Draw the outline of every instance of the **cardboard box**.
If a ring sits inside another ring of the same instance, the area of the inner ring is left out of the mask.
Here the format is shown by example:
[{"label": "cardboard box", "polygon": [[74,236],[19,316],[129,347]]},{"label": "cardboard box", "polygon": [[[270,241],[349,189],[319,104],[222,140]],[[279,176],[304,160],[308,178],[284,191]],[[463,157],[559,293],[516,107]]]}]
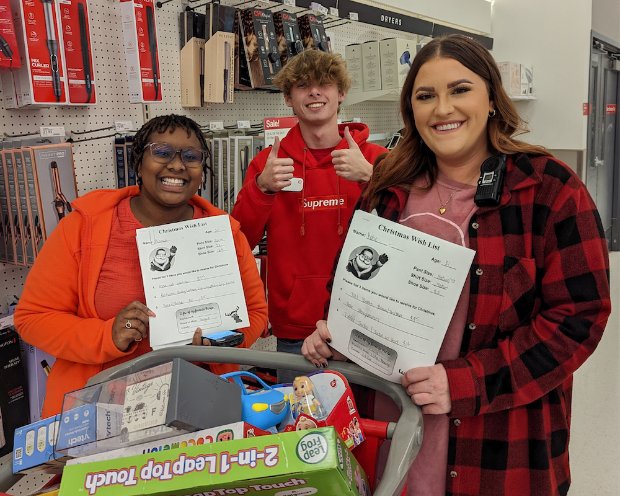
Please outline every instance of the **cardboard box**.
[{"label": "cardboard box", "polygon": [[533,96],[533,68],[534,67],[512,62],[499,62],[498,65],[504,88],[509,96]]},{"label": "cardboard box", "polygon": [[205,71],[204,80],[204,101],[212,103],[232,103],[234,100],[234,84],[235,80],[234,69],[234,50],[235,34],[220,31],[214,34],[204,45],[204,65],[210,69]]},{"label": "cardboard box", "polygon": [[228,441],[265,435],[269,435],[270,433],[242,421],[172,437],[164,439],[154,442],[141,444],[125,448],[122,448],[67,460],[67,465],[89,463],[104,460],[111,460],[125,457],[178,449],[194,446],[199,446],[216,442]]},{"label": "cardboard box", "polygon": [[307,14],[298,17],[298,21],[301,38],[305,49],[318,49],[327,52],[331,51],[329,43],[322,20],[314,14]]},{"label": "cardboard box", "polygon": [[345,59],[347,66],[347,68],[351,78],[351,85],[350,92],[359,92],[363,91],[363,78],[362,51],[362,44],[351,44],[345,46]]},{"label": "cardboard box", "polygon": [[41,420],[41,412],[46,390],[47,378],[51,370],[51,366],[56,362],[54,357],[36,347],[25,342],[21,341],[22,354],[25,364],[28,389],[28,395],[30,415],[30,424]]},{"label": "cardboard box", "polygon": [[13,474],[23,474],[42,471],[43,467],[50,472],[61,472],[64,465],[65,457],[61,454],[55,451],[56,441],[60,419],[60,414],[55,416],[40,420],[16,429],[14,435],[13,468]]},{"label": "cardboard box", "polygon": [[273,78],[280,70],[281,66],[272,14],[270,10],[260,9],[245,9],[240,12],[240,22],[243,47],[243,51],[246,61],[252,88],[273,88]]},{"label": "cardboard box", "polygon": [[218,2],[213,2],[206,5],[206,11],[204,28],[206,41],[215,33],[221,31],[231,33],[235,33],[237,11],[236,7],[224,5]]},{"label": "cardboard box", "polygon": [[21,64],[20,56],[11,8],[8,0],[0,0],[0,68],[15,69],[19,68]]},{"label": "cardboard box", "polygon": [[19,346],[19,338],[14,328],[10,327],[0,331],[0,456],[11,452],[13,448],[13,436],[15,429],[28,423],[29,416],[25,374]]},{"label": "cardboard box", "polygon": [[346,378],[341,374],[335,371],[322,371],[304,376],[296,377],[292,385],[283,385],[276,388],[287,396],[291,403],[291,412],[288,418],[284,420],[280,428],[284,425],[284,431],[299,430],[317,427],[333,426],[347,447],[351,449],[362,443],[365,439],[365,435],[361,427],[360,417],[352,391]]},{"label": "cardboard box", "polygon": [[0,225],[2,229],[2,235],[0,238],[0,261],[6,263],[14,263],[15,257],[13,239],[13,234],[10,220],[11,216],[10,215],[8,193],[6,186],[5,172],[4,155],[0,149],[0,211],[1,215],[0,220]]},{"label": "cardboard box", "polygon": [[25,174],[22,151],[20,148],[14,148],[13,153],[14,178],[17,195],[19,214],[21,218],[19,223],[23,247],[24,261],[25,265],[30,266],[33,264],[37,253],[33,227],[34,221],[29,208],[29,201],[27,191],[27,182]]},{"label": "cardboard box", "polygon": [[263,496],[282,496],[286,494],[310,494],[352,496],[370,496],[368,481],[363,470],[331,427],[307,431],[300,431],[184,448],[119,459],[67,466],[63,473],[60,496],[95,495],[99,496],[170,495],[180,496],[187,495],[251,494],[259,493]]},{"label": "cardboard box", "polygon": [[281,65],[284,66],[290,58],[304,50],[304,46],[301,37],[297,18],[296,14],[283,11],[273,12],[274,25],[276,34],[276,39]]},{"label": "cardboard box", "polygon": [[18,109],[17,100],[17,91],[15,87],[15,84],[13,71],[0,71],[0,81],[2,89],[3,100],[4,108],[8,110],[9,109]]},{"label": "cardboard box", "polygon": [[185,11],[180,14],[181,26],[181,43],[180,62],[181,102],[182,107],[189,108],[201,107],[203,103],[204,73],[205,15],[190,11]]},{"label": "cardboard box", "polygon": [[155,9],[153,0],[120,0],[121,21],[123,28],[124,49],[125,53],[127,74],[129,85],[129,103],[144,103],[162,101],[162,85],[158,51],[158,43],[155,16]]},{"label": "cardboard box", "polygon": [[238,386],[226,381],[206,370],[179,358],[152,368],[65,394],[56,450],[70,456],[81,456],[152,441],[175,435],[217,426],[241,420],[241,394]]},{"label": "cardboard box", "polygon": [[203,87],[201,81],[204,85],[204,50],[205,44],[204,39],[193,38],[182,47],[180,54],[180,64],[181,102],[181,106],[185,108],[192,108],[201,107],[203,103]]},{"label": "cardboard box", "polygon": [[22,266],[26,266],[26,256],[24,239],[22,235],[23,231],[23,221],[16,177],[16,172],[13,152],[18,142],[4,142],[2,151],[5,192],[7,200],[7,207],[6,214],[8,218],[9,237],[11,245],[8,251],[13,254],[13,259],[8,262]]},{"label": "cardboard box", "polygon": [[21,55],[21,68],[13,72],[18,107],[59,105],[67,103],[67,94],[64,55],[62,49],[62,35],[56,2],[50,1],[11,0],[11,6],[14,16],[16,33]]},{"label": "cardboard box", "polygon": [[24,163],[26,168],[32,168],[32,173],[27,176],[29,191],[34,191],[34,195],[29,195],[32,209],[38,211],[39,221],[35,218],[33,222],[39,247],[49,235],[63,217],[72,211],[71,202],[77,198],[77,189],[71,144],[63,143],[61,144],[34,146],[23,148]]},{"label": "cardboard box", "polygon": [[69,104],[84,105],[93,105],[97,102],[96,93],[96,85],[94,61],[92,51],[91,32],[87,0],[63,0],[58,3],[60,11],[60,25],[62,36],[62,43],[67,79],[68,100]]},{"label": "cardboard box", "polygon": [[523,96],[532,96],[534,92],[533,85],[533,67],[521,64],[520,76],[521,76],[520,94]]},{"label": "cardboard box", "polygon": [[362,44],[363,89],[365,91],[372,91],[381,90],[381,63],[379,47],[379,41],[373,41],[368,41]]},{"label": "cardboard box", "polygon": [[408,40],[399,38],[390,38],[379,41],[379,47],[381,66],[381,85],[382,89],[401,89],[410,69],[411,63],[416,53],[416,42],[412,40]]}]

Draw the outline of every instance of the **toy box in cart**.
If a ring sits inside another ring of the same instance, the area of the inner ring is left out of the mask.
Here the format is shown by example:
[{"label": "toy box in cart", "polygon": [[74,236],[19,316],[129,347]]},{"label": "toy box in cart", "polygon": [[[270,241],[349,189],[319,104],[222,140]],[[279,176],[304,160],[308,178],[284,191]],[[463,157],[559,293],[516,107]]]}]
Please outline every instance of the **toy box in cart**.
[{"label": "toy box in cart", "polygon": [[365,438],[361,425],[359,414],[351,388],[346,378],[338,372],[329,370],[296,377],[291,385],[285,384],[275,387],[289,399],[291,406],[289,417],[284,421],[284,431],[299,430],[318,427],[333,426],[349,449],[361,444]]},{"label": "toy box in cart", "polygon": [[305,430],[184,448],[119,459],[67,466],[63,474],[60,496],[130,496],[139,495],[180,496],[238,494],[270,496],[313,494],[336,494],[344,496],[370,496],[369,486],[364,472],[332,427],[317,429]]}]

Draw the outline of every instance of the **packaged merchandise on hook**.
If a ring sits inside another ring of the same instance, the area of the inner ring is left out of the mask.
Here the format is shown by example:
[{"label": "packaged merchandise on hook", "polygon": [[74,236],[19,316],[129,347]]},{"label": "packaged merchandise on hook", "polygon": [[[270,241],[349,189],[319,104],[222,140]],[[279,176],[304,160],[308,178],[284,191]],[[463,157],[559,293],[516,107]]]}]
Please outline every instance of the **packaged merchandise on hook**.
[{"label": "packaged merchandise on hook", "polygon": [[13,14],[8,0],[0,0],[0,68],[15,69],[19,68],[21,65],[20,57],[14,25]]},{"label": "packaged merchandise on hook", "polygon": [[1,222],[4,234],[3,241],[0,247],[0,261],[12,264],[26,266],[33,263],[45,240],[61,219],[72,210],[71,202],[77,197],[77,190],[71,144],[60,143],[60,139],[46,140],[48,144],[42,144],[40,138],[32,138],[19,141],[6,141],[1,153],[0,188],[0,207],[3,213]]},{"label": "packaged merchandise on hook", "polygon": [[89,20],[86,0],[63,0],[62,4],[55,0],[43,0],[39,2],[24,0],[11,0],[11,5],[14,16],[17,42],[19,49],[21,68],[2,73],[3,88],[10,88],[6,93],[5,108],[37,107],[55,105],[86,105],[95,103],[95,81]]},{"label": "packaged merchandise on hook", "polygon": [[126,65],[129,88],[129,103],[145,103],[162,101],[162,85],[158,51],[158,44],[154,4],[152,0],[121,0],[120,5],[123,30]]}]

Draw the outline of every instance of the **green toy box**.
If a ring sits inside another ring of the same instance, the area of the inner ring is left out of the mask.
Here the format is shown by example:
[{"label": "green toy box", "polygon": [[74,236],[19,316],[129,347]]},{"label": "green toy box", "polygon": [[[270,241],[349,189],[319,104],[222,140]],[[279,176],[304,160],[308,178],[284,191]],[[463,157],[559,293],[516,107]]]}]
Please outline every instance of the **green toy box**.
[{"label": "green toy box", "polygon": [[182,496],[257,495],[263,496],[330,495],[349,496],[371,496],[365,473],[331,426],[320,429],[297,431],[253,438],[236,440],[117,459],[69,466],[64,470],[59,496],[133,496],[137,495]]}]

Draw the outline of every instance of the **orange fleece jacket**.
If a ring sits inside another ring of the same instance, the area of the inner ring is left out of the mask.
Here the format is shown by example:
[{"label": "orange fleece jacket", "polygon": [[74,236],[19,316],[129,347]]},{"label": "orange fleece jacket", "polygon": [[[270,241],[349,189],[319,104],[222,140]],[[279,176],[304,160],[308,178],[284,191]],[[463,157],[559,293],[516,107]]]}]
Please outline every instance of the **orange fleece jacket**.
[{"label": "orange fleece jacket", "polygon": [[[135,357],[136,345],[124,352],[117,349],[112,340],[112,327],[114,319],[102,320],[97,315],[94,296],[101,268],[106,254],[114,210],[122,199],[140,194],[136,186],[115,190],[98,190],[77,199],[72,203],[74,211],[62,220],[46,241],[29,274],[14,316],[16,328],[23,339],[56,357],[56,361],[48,378],[46,396],[41,416],[47,417],[61,411],[64,393],[84,387],[88,379],[106,368],[108,363],[119,358],[129,360]],[[231,226],[251,327],[240,329],[246,336],[242,346],[251,346],[261,334],[267,324],[267,308],[262,284],[253,255],[237,221],[230,217]],[[203,209],[211,216],[227,214],[201,198],[195,195],[189,202]],[[217,374],[235,370],[236,366],[225,364],[213,364],[211,370]]]}]

